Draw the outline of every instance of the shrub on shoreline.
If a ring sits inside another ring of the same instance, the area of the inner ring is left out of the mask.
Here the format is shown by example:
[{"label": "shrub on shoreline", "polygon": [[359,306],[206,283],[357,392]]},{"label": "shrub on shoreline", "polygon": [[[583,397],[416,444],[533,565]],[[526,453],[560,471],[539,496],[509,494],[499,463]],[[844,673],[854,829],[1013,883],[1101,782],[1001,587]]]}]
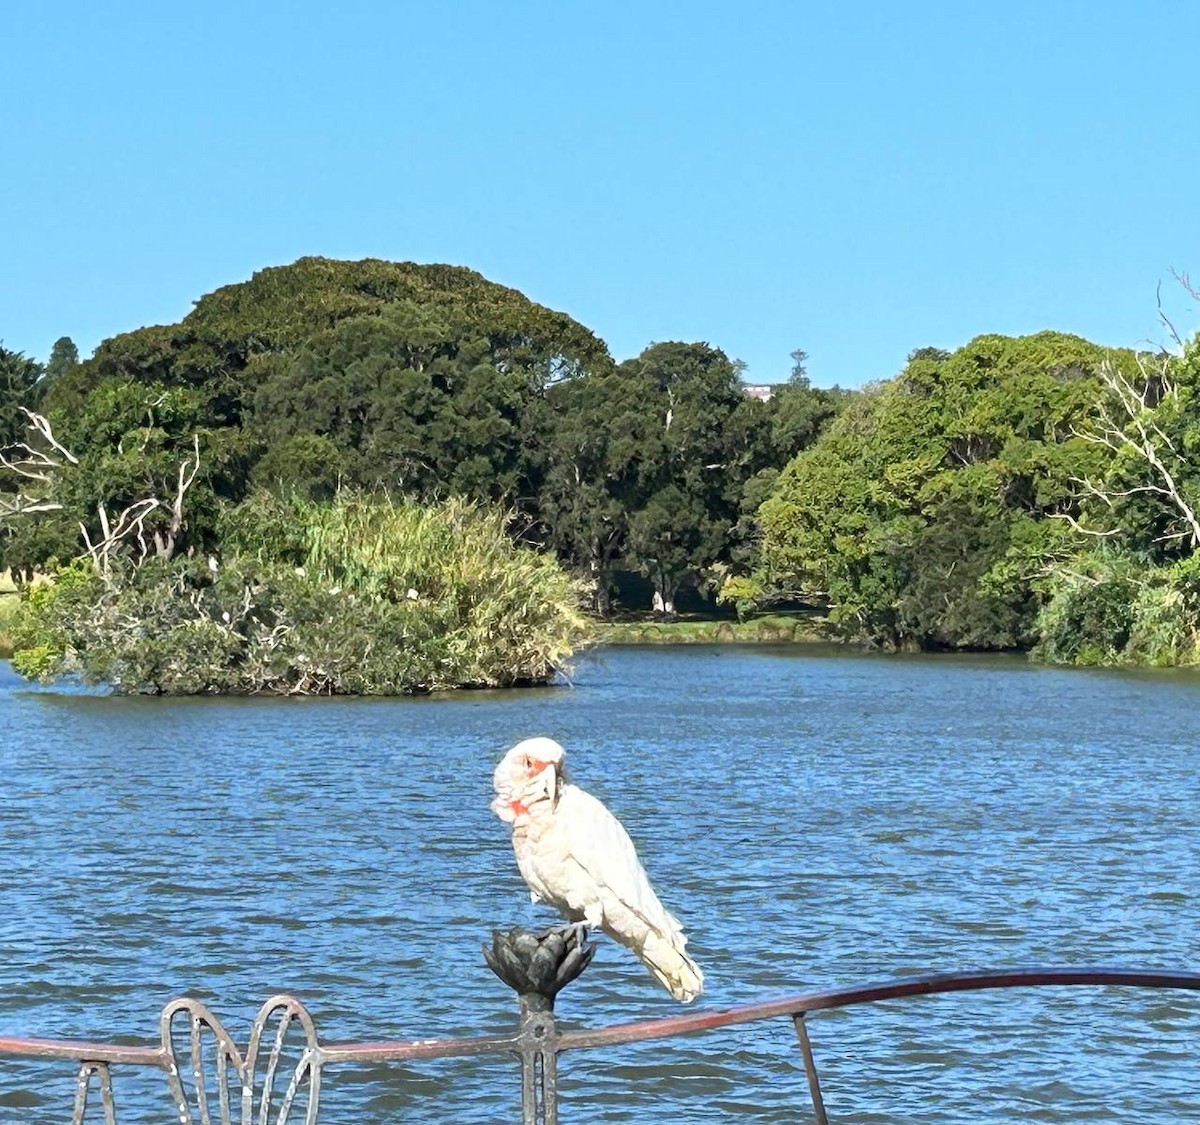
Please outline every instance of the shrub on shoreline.
[{"label": "shrub on shoreline", "polygon": [[103,578],[83,559],[60,570],[55,583],[30,590],[14,632],[13,667],[24,676],[46,681],[70,675],[123,692],[158,694],[250,694],[255,693],[397,695],[459,687],[501,687],[547,682],[588,633],[574,584],[551,558],[515,544],[506,532],[504,513],[457,500],[426,506],[386,498],[347,496],[325,506],[262,495],[228,513],[223,557],[123,563]]}]

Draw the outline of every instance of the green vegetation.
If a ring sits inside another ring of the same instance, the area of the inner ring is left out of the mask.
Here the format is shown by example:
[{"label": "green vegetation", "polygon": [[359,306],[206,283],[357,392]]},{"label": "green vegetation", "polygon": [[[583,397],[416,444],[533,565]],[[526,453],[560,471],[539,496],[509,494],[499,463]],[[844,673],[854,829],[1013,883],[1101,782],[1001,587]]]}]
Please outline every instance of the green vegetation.
[{"label": "green vegetation", "polygon": [[[81,522],[94,543],[105,521],[146,496],[160,499],[143,528],[155,554],[215,549],[217,514],[258,487],[327,501],[340,489],[384,490],[426,501],[456,495],[517,509],[526,539],[551,547],[566,566],[586,579],[595,608],[605,613],[618,572],[637,572],[652,578],[658,609],[669,616],[679,590],[709,588],[720,570],[747,556],[754,533],[753,513],[774,475],[835,412],[843,396],[809,386],[799,352],[793,379],[769,404],[742,395],[736,363],[707,343],[661,343],[616,366],[601,341],[579,323],[463,268],[377,261],[343,262],[306,258],[204,296],[179,324],[141,329],[104,341],[90,360],[76,362],[68,340],[56,346],[55,375],[37,382],[38,398],[58,440],[80,460],[34,527],[9,520],[0,539],[0,562],[27,576],[51,559],[69,558]],[[179,466],[187,463],[186,515],[175,514]]]},{"label": "green vegetation", "polygon": [[1200,381],[1200,336],[1183,347],[1182,354],[1142,365],[1131,377],[1110,365],[1101,370],[1102,395],[1087,435],[1104,454],[1094,476],[1081,481],[1083,496],[1074,526],[1084,544],[1070,557],[1057,561],[1039,619],[1036,657],[1059,662],[1093,665],[1134,664],[1164,666],[1200,664]]},{"label": "green vegetation", "polygon": [[1097,395],[1093,373],[1106,353],[1076,337],[1045,333],[1029,338],[979,337],[952,355],[926,348],[913,354],[899,377],[864,391],[818,443],[791,462],[761,512],[764,534],[760,566],[764,583],[821,591],[830,600],[832,618],[852,634],[891,647],[1014,648],[1030,642],[1036,607],[1027,561],[1041,560],[1069,530],[1048,518],[1073,502],[1072,479],[1095,460],[1094,448],[1074,433]]},{"label": "green vegetation", "polygon": [[[745,395],[737,362],[706,342],[661,341],[619,365],[586,326],[460,267],[306,258],[204,296],[179,324],[144,328],[107,340],[85,361],[63,336],[44,365],[0,346],[0,563],[26,587],[36,572],[57,576],[13,627],[18,667],[28,675],[77,674],[147,691],[414,691],[455,684],[542,683],[584,634],[577,603],[601,616],[650,610],[649,624],[621,623],[608,637],[771,637],[797,631],[762,613],[800,604],[828,618],[822,631],[889,649],[1018,649],[1055,662],[1177,664],[1200,660],[1200,404],[1197,342],[1167,356],[1108,350],[1064,333],[978,337],[953,353],[921,347],[897,376],[854,393],[812,388],[799,350],[789,380],[766,402]],[[737,611],[738,621],[677,622],[676,606],[713,598]]]},{"label": "green vegetation", "polygon": [[20,609],[20,603],[15,591],[10,591],[3,589],[3,583],[0,583],[0,659],[6,659],[12,655],[13,649],[13,627]]},{"label": "green vegetation", "polygon": [[0,342],[0,449],[10,446],[23,438],[25,423],[21,408],[35,406],[38,395],[38,383],[43,374],[43,368],[35,361],[18,352],[7,349]]},{"label": "green vegetation", "polygon": [[[752,515],[768,480],[834,414],[841,397],[835,392],[813,390],[800,376],[770,403],[748,398],[741,390],[737,367],[724,353],[706,344],[659,343],[612,370],[556,385],[548,394],[553,420],[548,433],[550,449],[538,507],[550,541],[567,563],[588,577],[599,612],[606,613],[616,570],[636,571],[651,581],[654,610],[670,618],[681,588],[703,588],[747,551],[753,531]],[[802,405],[808,425],[798,420]]]},{"label": "green vegetation", "polygon": [[1075,337],[1043,333],[1027,338],[979,337],[952,355],[927,348],[914,353],[897,379],[866,389],[814,445],[793,460],[760,510],[763,537],[753,580],[726,591],[739,604],[795,592],[827,598],[832,620],[846,635],[892,648],[1033,649],[1035,656],[1060,663],[1196,663],[1200,633],[1200,587],[1196,582],[1200,528],[1195,513],[1200,491],[1200,402],[1194,394],[1200,371],[1195,341],[1175,357],[1105,351]]},{"label": "green vegetation", "polygon": [[326,505],[261,494],[225,514],[224,557],[152,559],[135,566],[121,558],[104,574],[83,558],[60,570],[53,583],[33,586],[14,628],[14,668],[27,677],[49,680],[69,674],[119,690],[159,694],[233,693],[398,694],[461,686],[495,687],[547,682],[587,632],[571,582],[551,558],[514,544],[499,513],[457,499],[427,506],[345,495]]},{"label": "green vegetation", "polygon": [[813,615],[772,613],[759,615],[747,620],[713,619],[688,619],[685,615],[674,621],[652,620],[636,620],[612,622],[605,625],[598,638],[605,644],[682,644],[818,642],[827,639],[824,619]]}]

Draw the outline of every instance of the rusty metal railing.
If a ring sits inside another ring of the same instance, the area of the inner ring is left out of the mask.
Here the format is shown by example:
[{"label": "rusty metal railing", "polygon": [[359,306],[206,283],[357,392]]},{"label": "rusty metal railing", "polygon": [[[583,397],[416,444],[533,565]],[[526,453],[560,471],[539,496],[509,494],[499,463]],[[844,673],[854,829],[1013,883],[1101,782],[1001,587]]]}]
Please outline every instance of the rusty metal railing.
[{"label": "rusty metal railing", "polygon": [[[338,1064],[406,1062],[508,1053],[520,1059],[522,1125],[558,1125],[558,1057],[567,1051],[592,1049],[698,1033],[785,1017],[793,1026],[811,1094],[814,1122],[827,1125],[818,1072],[807,1031],[806,1018],[815,1012],[931,994],[1042,986],[1122,987],[1200,991],[1199,973],[1147,969],[1066,967],[1013,969],[907,978],[813,992],[711,1012],[700,1012],[596,1029],[563,1030],[553,1014],[554,994],[585,967],[592,954],[578,929],[571,935],[551,933],[513,944],[520,931],[498,936],[488,958],[498,974],[520,992],[520,1018],[510,1034],[432,1040],[322,1044],[308,1010],[292,996],[270,997],[253,1020],[245,1050],[240,1049],[218,1019],[202,1002],[186,998],[173,1001],[161,1012],[159,1045],[143,1046],[0,1037],[0,1057],[72,1062],[79,1066],[72,1125],[83,1125],[92,1094],[97,1091],[105,1124],[116,1125],[116,1105],[111,1066],[146,1066],[161,1070],[180,1125],[317,1123],[323,1069]],[[543,992],[526,988],[541,983]]]}]

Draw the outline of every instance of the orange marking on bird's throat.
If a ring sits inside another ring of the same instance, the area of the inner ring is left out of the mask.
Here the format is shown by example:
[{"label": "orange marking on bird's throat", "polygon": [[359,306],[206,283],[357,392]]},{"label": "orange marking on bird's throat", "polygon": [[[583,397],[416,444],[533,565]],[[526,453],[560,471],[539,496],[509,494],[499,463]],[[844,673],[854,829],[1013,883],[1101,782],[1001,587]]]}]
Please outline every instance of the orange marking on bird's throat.
[{"label": "orange marking on bird's throat", "polygon": [[529,812],[528,807],[518,799],[513,799],[510,803],[510,807],[513,813],[518,816],[525,815]]}]

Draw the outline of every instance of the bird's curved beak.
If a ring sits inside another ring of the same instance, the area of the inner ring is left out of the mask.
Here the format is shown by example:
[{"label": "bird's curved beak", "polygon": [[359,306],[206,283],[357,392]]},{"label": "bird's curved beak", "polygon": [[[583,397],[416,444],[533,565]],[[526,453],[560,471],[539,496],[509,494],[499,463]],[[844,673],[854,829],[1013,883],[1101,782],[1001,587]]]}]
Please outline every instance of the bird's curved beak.
[{"label": "bird's curved beak", "polygon": [[558,772],[554,762],[531,762],[530,770],[532,776],[537,778],[541,786],[553,805],[557,802]]}]

